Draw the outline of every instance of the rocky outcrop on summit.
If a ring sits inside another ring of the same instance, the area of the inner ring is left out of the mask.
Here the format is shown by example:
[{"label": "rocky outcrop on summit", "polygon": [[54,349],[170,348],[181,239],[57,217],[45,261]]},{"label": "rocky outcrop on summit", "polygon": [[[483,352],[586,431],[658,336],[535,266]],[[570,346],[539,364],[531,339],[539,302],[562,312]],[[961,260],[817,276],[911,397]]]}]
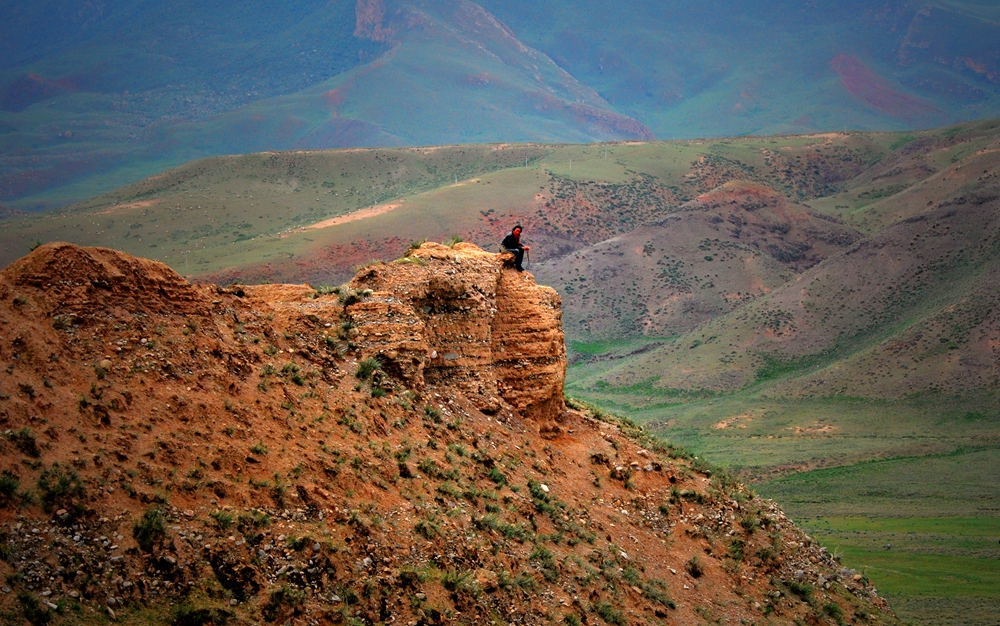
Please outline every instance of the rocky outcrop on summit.
[{"label": "rocky outcrop on summit", "polygon": [[537,421],[543,434],[557,430],[555,423],[566,409],[563,396],[566,363],[564,338],[561,326],[561,298],[552,288],[536,285],[531,275],[504,270],[501,255],[488,253],[469,243],[458,243],[452,248],[434,243],[426,243],[395,263],[370,265],[356,276],[350,286],[357,290],[372,290],[372,294],[345,308],[354,325],[353,339],[363,352],[377,355],[391,371],[421,388],[427,382],[455,385],[485,413],[494,415],[505,401],[523,416]]},{"label": "rocky outcrop on summit", "polygon": [[120,251],[103,248],[82,248],[73,244],[57,242],[41,246],[30,255],[17,260],[0,273],[0,279],[14,287],[33,287],[39,289],[37,300],[49,315],[71,314],[78,315],[113,308],[150,312],[208,316],[211,312],[211,301],[205,294],[163,263],[134,257]]}]

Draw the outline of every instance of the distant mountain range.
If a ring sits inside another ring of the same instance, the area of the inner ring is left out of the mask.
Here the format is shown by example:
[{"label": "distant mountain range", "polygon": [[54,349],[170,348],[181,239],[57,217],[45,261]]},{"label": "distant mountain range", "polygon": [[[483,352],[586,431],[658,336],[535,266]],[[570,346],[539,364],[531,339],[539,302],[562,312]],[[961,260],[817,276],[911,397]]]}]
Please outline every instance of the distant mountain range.
[{"label": "distant mountain range", "polygon": [[36,210],[76,202],[197,157],[254,151],[363,146],[399,146],[508,141],[579,142],[856,129],[898,130],[1000,115],[1000,8],[972,0],[777,2],[747,6],[734,0],[691,3],[564,1],[525,3],[506,0],[368,0],[280,4],[224,1],[213,4],[52,0],[29,3],[4,0],[0,28],[0,202],[16,210]]}]

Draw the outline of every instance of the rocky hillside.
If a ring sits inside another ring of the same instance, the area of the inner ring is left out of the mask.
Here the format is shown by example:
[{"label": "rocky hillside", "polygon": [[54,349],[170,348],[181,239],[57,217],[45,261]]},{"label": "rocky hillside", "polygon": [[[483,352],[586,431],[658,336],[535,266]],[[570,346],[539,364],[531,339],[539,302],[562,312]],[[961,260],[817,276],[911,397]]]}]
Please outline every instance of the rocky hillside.
[{"label": "rocky hillside", "polygon": [[648,436],[638,427],[562,399],[565,360],[559,296],[474,246],[427,244],[394,263],[364,267],[351,283],[331,291],[303,285],[192,285],[164,265],[106,249],[57,244],[41,246],[0,273],[0,352],[6,369],[0,380],[0,614],[4,623],[251,624],[639,623],[898,623],[864,576],[844,568],[773,506],[697,458]]}]

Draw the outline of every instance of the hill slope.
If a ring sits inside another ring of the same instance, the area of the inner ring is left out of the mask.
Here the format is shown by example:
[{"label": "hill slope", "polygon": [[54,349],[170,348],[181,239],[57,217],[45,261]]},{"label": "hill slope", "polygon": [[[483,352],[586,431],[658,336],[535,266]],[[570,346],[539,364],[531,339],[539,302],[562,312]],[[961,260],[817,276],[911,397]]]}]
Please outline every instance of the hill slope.
[{"label": "hill slope", "polygon": [[[561,393],[563,357],[557,295],[473,246],[425,244],[402,262],[369,267],[335,297],[296,284],[241,287],[192,286],[164,265],[107,250],[51,243],[0,273],[5,334],[0,348],[12,361],[2,385],[2,572],[12,589],[0,598],[0,610],[9,623],[200,623],[311,620],[363,623],[535,623],[546,620],[660,623],[714,619],[784,622],[846,618],[898,624],[863,576],[847,569],[792,525],[774,505],[752,496],[729,478],[648,437],[628,422],[604,421],[565,407]],[[516,381],[543,381],[530,395]],[[549,322],[539,334],[536,317]]]},{"label": "hill slope", "polygon": [[[875,219],[891,223],[872,236],[824,260],[766,296],[712,320],[670,346],[658,348],[606,375],[603,379],[621,387],[660,377],[653,387],[734,391],[777,372],[809,375],[800,380],[783,382],[774,393],[811,393],[874,397],[897,397],[927,390],[991,390],[997,387],[996,328],[997,264],[1000,260],[1000,224],[996,223],[1000,189],[1000,156],[995,139],[982,148],[908,184],[897,186],[898,193],[871,206],[843,214],[867,226]],[[857,187],[850,193],[863,199],[874,195]],[[927,161],[939,157],[933,149],[923,153]],[[731,233],[720,241],[735,242]]]},{"label": "hill slope", "polygon": [[574,337],[621,338],[638,335],[657,337],[678,335],[692,329],[786,283],[798,273],[857,241],[862,235],[783,197],[768,187],[755,183],[730,182],[682,206],[660,223],[639,228],[541,266],[536,274],[545,282],[560,285],[567,302],[567,330]]}]

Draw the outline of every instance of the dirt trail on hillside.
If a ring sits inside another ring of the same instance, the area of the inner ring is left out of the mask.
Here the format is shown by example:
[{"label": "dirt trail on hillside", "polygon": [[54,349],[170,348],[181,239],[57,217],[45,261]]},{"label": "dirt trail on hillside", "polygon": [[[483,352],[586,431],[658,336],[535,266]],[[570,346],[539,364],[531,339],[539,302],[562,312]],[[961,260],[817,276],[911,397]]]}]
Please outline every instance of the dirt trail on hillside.
[{"label": "dirt trail on hillside", "polygon": [[327,219],[304,227],[297,230],[302,231],[326,228],[354,221],[365,219],[386,213],[401,207],[403,202],[396,202],[383,205],[377,205],[332,218]]}]

